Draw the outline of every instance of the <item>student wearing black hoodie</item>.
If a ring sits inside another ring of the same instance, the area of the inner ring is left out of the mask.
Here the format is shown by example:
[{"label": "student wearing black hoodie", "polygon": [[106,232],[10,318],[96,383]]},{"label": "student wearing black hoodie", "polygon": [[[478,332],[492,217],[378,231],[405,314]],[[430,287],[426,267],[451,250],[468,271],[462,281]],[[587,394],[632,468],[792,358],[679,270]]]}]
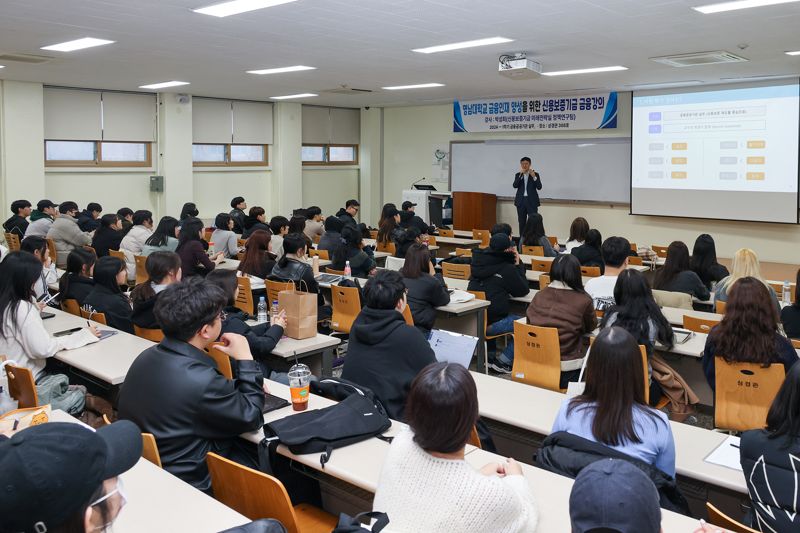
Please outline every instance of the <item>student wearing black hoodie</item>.
[{"label": "student wearing black hoodie", "polygon": [[250,208],[248,216],[244,218],[242,238],[247,239],[254,232],[258,230],[264,230],[271,234],[272,233],[266,221],[265,211],[262,207],[254,206]]},{"label": "student wearing black hoodie", "polygon": [[87,205],[85,210],[79,214],[77,218],[80,230],[88,233],[97,229],[100,225],[100,221],[98,220],[102,212],[102,206],[98,203],[92,202]]},{"label": "student wearing black hoodie", "polygon": [[[509,301],[511,297],[518,297],[527,295],[529,291],[524,265],[520,261],[518,253],[509,236],[502,232],[492,235],[488,249],[474,250],[471,263],[471,277],[468,287],[469,291],[483,291],[490,302],[487,312],[489,326],[486,333],[490,335],[513,332],[514,321],[522,317],[509,314]],[[489,362],[489,366],[497,372],[510,373],[514,355],[513,337],[510,337],[504,351]],[[489,346],[490,352],[495,349],[490,340]]]},{"label": "student wearing black hoodie", "polygon": [[68,254],[66,265],[66,271],[59,280],[59,298],[61,302],[68,299],[75,299],[81,307],[89,293],[93,290],[95,283],[93,279],[94,268],[97,258],[94,253],[83,248],[76,248]]},{"label": "student wearing black hoodie", "polygon": [[347,356],[343,367],[342,378],[371,389],[386,408],[391,419],[403,421],[405,402],[413,380],[423,368],[436,361],[434,353],[424,336],[418,329],[405,323],[402,313],[406,305],[406,289],[400,274],[396,271],[382,270],[368,280],[364,288],[365,305],[353,324],[351,329]]},{"label": "student wearing black hoodie", "polygon": [[340,219],[332,215],[325,219],[325,232],[321,237],[317,247],[318,250],[325,250],[332,254],[341,243],[341,232],[343,228],[343,225]]},{"label": "student wearing black hoodie", "polygon": [[339,210],[336,215],[342,222],[344,226],[351,226],[358,229],[358,224],[354,218],[358,213],[360,209],[360,203],[356,199],[351,199],[346,202],[345,207]]},{"label": "student wearing black hoodie", "polygon": [[16,234],[21,240],[25,234],[29,223],[26,217],[31,216],[32,206],[28,200],[15,200],[10,207],[13,215],[2,224],[6,232]]},{"label": "student wearing black hoodie", "polygon": [[95,285],[84,301],[84,307],[92,311],[105,314],[107,325],[134,335],[133,323],[131,320],[132,310],[128,297],[122,293],[120,286],[127,283],[127,270],[125,261],[113,256],[99,258],[95,265],[94,274]]},{"label": "student wearing black hoodie", "polygon": [[135,287],[131,294],[133,309],[131,320],[138,327],[149,329],[161,329],[154,315],[154,308],[160,293],[170,285],[181,281],[182,273],[180,256],[176,253],[168,251],[157,251],[149,254],[145,262],[145,266],[148,276],[146,280]]}]

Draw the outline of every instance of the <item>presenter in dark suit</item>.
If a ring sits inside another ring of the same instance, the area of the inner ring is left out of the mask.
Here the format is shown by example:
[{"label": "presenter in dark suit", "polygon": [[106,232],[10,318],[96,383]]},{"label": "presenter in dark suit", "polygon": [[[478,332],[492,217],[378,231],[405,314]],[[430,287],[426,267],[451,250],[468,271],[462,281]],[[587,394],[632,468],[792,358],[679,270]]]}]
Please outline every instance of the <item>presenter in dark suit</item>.
[{"label": "presenter in dark suit", "polygon": [[521,170],[515,176],[513,187],[517,189],[514,203],[517,208],[520,232],[521,235],[529,215],[537,213],[540,203],[538,191],[542,189],[542,185],[539,174],[531,168],[531,159],[528,157],[524,157],[520,160]]}]

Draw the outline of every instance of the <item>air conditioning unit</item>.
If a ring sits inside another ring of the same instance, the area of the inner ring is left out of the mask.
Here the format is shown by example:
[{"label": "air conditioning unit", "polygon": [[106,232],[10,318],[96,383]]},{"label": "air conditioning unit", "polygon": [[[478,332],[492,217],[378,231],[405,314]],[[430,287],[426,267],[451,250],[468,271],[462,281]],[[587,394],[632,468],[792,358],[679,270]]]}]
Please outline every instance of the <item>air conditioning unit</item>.
[{"label": "air conditioning unit", "polygon": [[649,58],[653,61],[674,67],[686,67],[706,65],[734,63],[748,61],[748,59],[726,51],[712,51],[708,52],[701,52]]}]

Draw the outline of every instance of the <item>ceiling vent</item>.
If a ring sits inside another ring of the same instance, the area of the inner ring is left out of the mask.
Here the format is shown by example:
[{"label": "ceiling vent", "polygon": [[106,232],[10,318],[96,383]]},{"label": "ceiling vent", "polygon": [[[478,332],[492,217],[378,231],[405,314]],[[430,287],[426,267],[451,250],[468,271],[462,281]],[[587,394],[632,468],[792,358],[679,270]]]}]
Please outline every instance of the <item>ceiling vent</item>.
[{"label": "ceiling vent", "polygon": [[712,51],[708,52],[702,52],[649,58],[653,61],[674,67],[686,67],[707,65],[735,63],[748,61],[748,59],[742,57],[726,51]]},{"label": "ceiling vent", "polygon": [[28,54],[0,54],[0,62],[14,62],[30,64],[39,64],[46,63],[55,59],[54,57]]},{"label": "ceiling vent", "polygon": [[373,92],[373,90],[367,89],[363,89],[353,88],[342,84],[339,88],[321,91],[321,92],[331,94],[355,95],[359,95],[368,94]]}]

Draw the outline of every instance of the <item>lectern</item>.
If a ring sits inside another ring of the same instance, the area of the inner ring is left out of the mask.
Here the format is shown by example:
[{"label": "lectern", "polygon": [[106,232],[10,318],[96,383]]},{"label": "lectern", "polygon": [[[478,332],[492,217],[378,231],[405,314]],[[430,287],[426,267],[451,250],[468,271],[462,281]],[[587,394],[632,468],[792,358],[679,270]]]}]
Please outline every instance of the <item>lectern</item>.
[{"label": "lectern", "polygon": [[453,192],[453,209],[454,229],[461,230],[484,229],[489,229],[496,224],[496,213],[497,197],[493,194],[473,192]]}]

